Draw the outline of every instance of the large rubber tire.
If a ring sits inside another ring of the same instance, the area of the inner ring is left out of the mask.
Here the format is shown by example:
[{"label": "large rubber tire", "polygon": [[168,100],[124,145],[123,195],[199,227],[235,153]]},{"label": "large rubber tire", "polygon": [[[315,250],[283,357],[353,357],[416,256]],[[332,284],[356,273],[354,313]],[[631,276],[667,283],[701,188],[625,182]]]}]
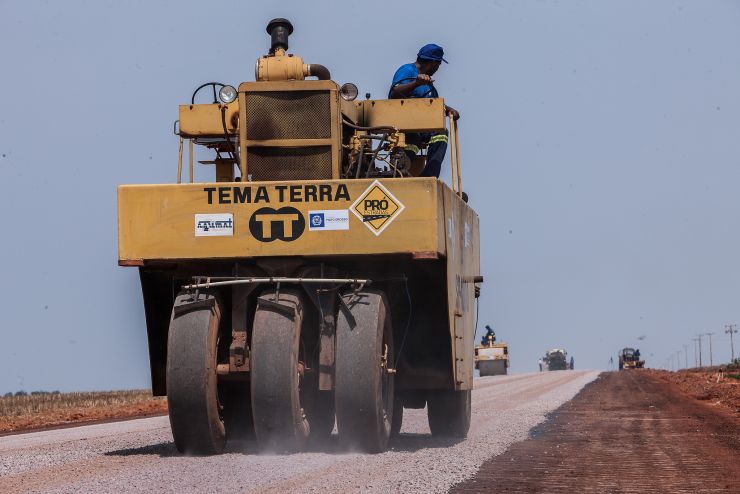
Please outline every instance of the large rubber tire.
[{"label": "large rubber tire", "polygon": [[430,391],[427,398],[428,418],[429,426],[433,436],[465,438],[469,430],[471,419],[471,391],[445,391]]},{"label": "large rubber tire", "polygon": [[[336,380],[335,391],[337,427],[341,443],[346,447],[377,454],[386,450],[391,431],[394,391],[394,375],[385,369],[394,364],[393,338],[390,312],[385,294],[379,290],[367,289],[356,293],[344,294],[337,319]],[[387,347],[386,367],[381,363]]]},{"label": "large rubber tire", "polygon": [[299,291],[291,289],[282,289],[277,298],[275,290],[268,290],[259,297],[254,319],[252,338],[251,357],[251,395],[256,439],[260,450],[271,452],[295,452],[304,448],[310,431],[309,424],[301,404],[301,380],[298,367],[303,313],[301,295]]},{"label": "large rubber tire", "polygon": [[500,359],[496,360],[479,361],[478,365],[481,377],[499,375],[506,375],[507,373],[506,363],[505,360]]},{"label": "large rubber tire", "polygon": [[216,372],[221,304],[215,293],[200,292],[196,300],[195,295],[181,294],[177,296],[171,319],[168,336],[166,384],[170,423],[176,447],[179,452],[198,455],[217,454],[224,449],[226,433],[218,396],[218,380]]}]

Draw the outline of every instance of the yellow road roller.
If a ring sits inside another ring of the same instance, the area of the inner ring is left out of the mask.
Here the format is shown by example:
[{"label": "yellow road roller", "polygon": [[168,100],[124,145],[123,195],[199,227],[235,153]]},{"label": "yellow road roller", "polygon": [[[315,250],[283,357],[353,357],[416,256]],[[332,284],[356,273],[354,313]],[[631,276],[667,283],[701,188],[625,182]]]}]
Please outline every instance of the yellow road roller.
[{"label": "yellow road roller", "polygon": [[505,375],[508,373],[509,361],[508,343],[498,343],[490,342],[475,346],[475,365],[478,369],[481,377],[497,375]]},{"label": "yellow road roller", "polygon": [[[326,66],[306,63],[287,49],[293,26],[286,19],[275,19],[266,27],[272,41],[269,53],[257,60],[255,80],[235,86],[214,82],[199,86],[188,104],[181,105],[174,130],[179,139],[179,156],[175,183],[118,186],[119,265],[139,268],[145,311],[153,394],[167,397],[171,427],[177,449],[187,454],[218,454],[229,438],[253,437],[261,451],[298,452],[310,441],[330,437],[336,425],[339,441],[348,448],[370,452],[385,451],[390,436],[401,429],[403,408],[427,408],[432,435],[465,437],[470,424],[476,299],[480,283],[478,215],[465,203],[455,125],[441,99],[358,100],[356,85],[334,83]],[[434,178],[419,177],[425,153],[410,156],[405,145],[407,134],[449,131],[452,174],[452,188]],[[208,182],[194,182],[194,146],[209,157],[196,165],[213,168]]]}]

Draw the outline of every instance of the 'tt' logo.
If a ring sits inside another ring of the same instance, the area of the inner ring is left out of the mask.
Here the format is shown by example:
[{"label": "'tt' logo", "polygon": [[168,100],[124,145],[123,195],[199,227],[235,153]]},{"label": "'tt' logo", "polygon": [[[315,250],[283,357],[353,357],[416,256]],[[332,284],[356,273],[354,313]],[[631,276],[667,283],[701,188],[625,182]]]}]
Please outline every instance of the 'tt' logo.
[{"label": "'tt' logo", "polygon": [[270,242],[276,240],[280,240],[288,242],[292,241],[300,237],[305,229],[305,220],[300,211],[292,207],[283,207],[276,210],[269,207],[264,207],[255,211],[252,215],[249,221],[249,227],[250,231],[255,238],[262,242]]}]

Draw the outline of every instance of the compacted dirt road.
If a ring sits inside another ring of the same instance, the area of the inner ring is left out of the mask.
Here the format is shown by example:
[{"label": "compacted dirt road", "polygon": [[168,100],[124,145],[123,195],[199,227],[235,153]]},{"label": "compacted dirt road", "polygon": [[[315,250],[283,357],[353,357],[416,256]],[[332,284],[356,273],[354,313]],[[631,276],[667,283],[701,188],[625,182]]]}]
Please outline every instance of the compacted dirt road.
[{"label": "compacted dirt road", "polygon": [[482,492],[675,493],[740,493],[740,418],[730,410],[688,396],[674,384],[664,381],[654,373],[639,371],[606,372],[589,385],[573,400],[564,405],[545,423],[535,429],[530,439],[513,445],[506,453],[487,461],[473,478],[454,487],[451,492]]},{"label": "compacted dirt road", "polygon": [[19,492],[229,492],[445,492],[456,484],[472,477],[486,460],[505,451],[511,444],[528,438],[530,429],[545,420],[545,416],[569,400],[599,374],[591,371],[563,371],[476,379],[473,395],[473,421],[468,439],[461,441],[434,439],[429,434],[425,410],[405,410],[402,434],[393,440],[389,452],[376,455],[339,451],[335,440],[305,453],[290,455],[256,455],[252,443],[229,444],[226,454],[212,457],[183,457],[174,450],[167,417],[151,418],[0,437],[0,492],[7,494]]}]

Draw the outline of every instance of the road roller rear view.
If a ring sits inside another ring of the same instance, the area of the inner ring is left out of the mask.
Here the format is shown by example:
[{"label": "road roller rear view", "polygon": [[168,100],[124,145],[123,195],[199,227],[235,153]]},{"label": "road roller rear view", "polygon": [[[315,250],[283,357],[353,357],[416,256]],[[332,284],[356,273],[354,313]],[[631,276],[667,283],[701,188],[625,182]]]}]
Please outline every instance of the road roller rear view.
[{"label": "road roller rear view", "polygon": [[[175,128],[180,144],[176,183],[118,186],[119,265],[139,268],[146,319],[153,394],[167,397],[172,431],[178,451],[190,454],[218,454],[230,437],[254,437],[261,452],[300,452],[309,442],[328,437],[336,426],[340,442],[348,448],[368,452],[384,452],[391,434],[400,430],[404,408],[427,408],[432,435],[465,437],[470,424],[474,361],[475,299],[480,292],[479,221],[463,195],[456,125],[441,98],[357,100],[357,86],[332,82],[329,69],[286,52],[293,27],[286,19],[273,19],[266,28],[272,40],[269,54],[258,59],[254,81],[232,86],[216,82],[202,85],[180,109]],[[452,188],[434,178],[419,177],[426,157],[406,152],[406,136],[430,132],[449,132]],[[207,183],[194,182],[194,146],[204,148],[213,157],[199,162],[213,170]],[[199,103],[207,95],[213,102]]]}]

